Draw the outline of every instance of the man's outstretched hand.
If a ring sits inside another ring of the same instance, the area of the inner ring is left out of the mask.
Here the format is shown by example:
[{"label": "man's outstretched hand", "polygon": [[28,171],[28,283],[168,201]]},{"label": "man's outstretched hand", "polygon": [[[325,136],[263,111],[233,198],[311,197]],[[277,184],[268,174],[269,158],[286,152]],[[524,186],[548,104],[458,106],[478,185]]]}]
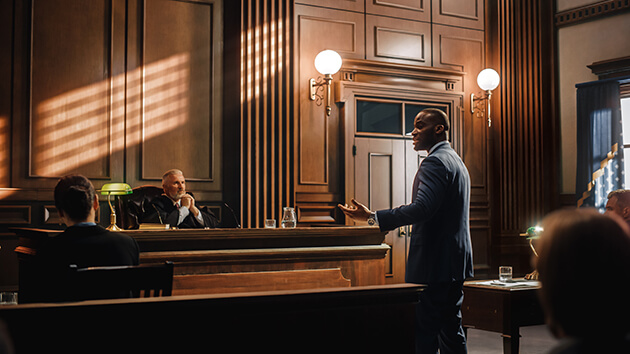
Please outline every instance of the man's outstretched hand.
[{"label": "man's outstretched hand", "polygon": [[344,213],[346,215],[356,221],[367,221],[368,217],[373,213],[363,204],[357,201],[353,198],[351,201],[353,205],[344,204],[346,205],[337,204],[338,206]]}]

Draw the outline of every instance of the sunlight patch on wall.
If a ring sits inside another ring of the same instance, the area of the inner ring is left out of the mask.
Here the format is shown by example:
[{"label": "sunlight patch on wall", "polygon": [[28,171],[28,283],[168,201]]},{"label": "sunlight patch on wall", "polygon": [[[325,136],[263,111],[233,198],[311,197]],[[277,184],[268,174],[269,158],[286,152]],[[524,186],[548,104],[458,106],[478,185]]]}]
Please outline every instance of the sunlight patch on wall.
[{"label": "sunlight patch on wall", "polygon": [[[188,120],[190,111],[189,94],[190,77],[189,54],[180,54],[152,63],[128,73],[128,77],[121,75],[90,85],[73,90],[41,102],[33,112],[31,175],[54,177],[85,170],[91,170],[108,172],[111,164],[110,158],[112,154],[125,148],[125,137],[139,135],[132,133],[142,130],[142,139],[148,139],[164,134]],[[129,118],[138,111],[133,102],[140,100],[132,94],[139,91],[134,85],[142,85],[142,106],[143,118],[141,123]],[[126,144],[138,144],[137,139],[131,138]],[[125,88],[125,79],[133,86]],[[1,168],[7,164],[3,162],[0,166],[0,174],[4,172]],[[127,127],[123,124],[127,113]],[[131,94],[126,95],[125,89]]]}]

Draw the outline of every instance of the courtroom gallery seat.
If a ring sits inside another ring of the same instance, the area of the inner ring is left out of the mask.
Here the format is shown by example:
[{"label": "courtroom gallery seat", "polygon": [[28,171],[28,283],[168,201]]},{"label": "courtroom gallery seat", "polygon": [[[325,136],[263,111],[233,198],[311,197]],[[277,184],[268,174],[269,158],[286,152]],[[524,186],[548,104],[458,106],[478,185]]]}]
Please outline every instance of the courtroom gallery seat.
[{"label": "courtroom gallery seat", "polygon": [[112,266],[79,268],[75,265],[70,265],[69,284],[71,301],[93,300],[101,299],[171,296],[173,281],[173,262],[167,261],[160,264],[143,264],[135,266]]}]

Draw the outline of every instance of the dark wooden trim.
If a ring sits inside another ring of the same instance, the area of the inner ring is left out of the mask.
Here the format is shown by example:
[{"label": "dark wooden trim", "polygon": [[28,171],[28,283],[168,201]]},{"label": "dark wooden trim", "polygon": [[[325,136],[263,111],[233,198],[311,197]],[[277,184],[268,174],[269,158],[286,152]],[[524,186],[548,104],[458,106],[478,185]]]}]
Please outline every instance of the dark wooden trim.
[{"label": "dark wooden trim", "polygon": [[626,77],[630,76],[630,56],[613,59],[595,62],[594,62],[586,67],[590,68],[593,74],[597,75],[599,80],[614,78]]},{"label": "dark wooden trim", "polygon": [[630,9],[630,0],[606,0],[608,1],[603,1],[593,4],[560,12],[555,15],[555,26],[559,28],[564,26],[573,25],[593,20],[611,16],[626,12]]}]

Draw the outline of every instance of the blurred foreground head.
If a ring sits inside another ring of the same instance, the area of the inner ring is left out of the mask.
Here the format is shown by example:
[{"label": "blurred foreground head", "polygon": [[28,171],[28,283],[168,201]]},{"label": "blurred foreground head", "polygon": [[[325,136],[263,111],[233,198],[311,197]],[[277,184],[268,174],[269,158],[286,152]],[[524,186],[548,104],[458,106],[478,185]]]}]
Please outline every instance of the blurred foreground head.
[{"label": "blurred foreground head", "polygon": [[558,210],[550,214],[543,221],[543,231],[537,245],[539,256],[534,262],[539,273],[539,279],[542,284],[541,299],[551,331],[559,337],[594,338],[617,337],[622,336],[630,330],[630,308],[627,304],[628,294],[627,289],[630,282],[630,230],[625,222],[615,215],[602,215],[594,209]]}]

